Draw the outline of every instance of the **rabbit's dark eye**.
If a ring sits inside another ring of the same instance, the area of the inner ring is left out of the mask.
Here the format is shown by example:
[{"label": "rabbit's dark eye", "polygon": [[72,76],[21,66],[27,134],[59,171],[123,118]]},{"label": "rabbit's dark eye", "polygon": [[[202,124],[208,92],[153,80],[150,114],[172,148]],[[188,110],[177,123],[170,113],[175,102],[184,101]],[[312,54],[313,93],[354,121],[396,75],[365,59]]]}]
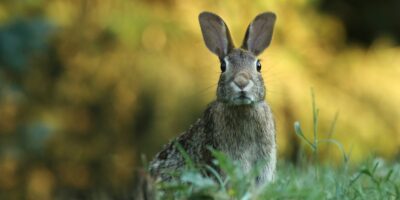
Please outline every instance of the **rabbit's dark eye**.
[{"label": "rabbit's dark eye", "polygon": [[220,67],[222,72],[225,72],[226,68],[226,62],[223,60],[221,60],[221,66]]},{"label": "rabbit's dark eye", "polygon": [[261,64],[259,60],[257,60],[256,67],[258,72],[260,72],[262,66],[261,65]]}]

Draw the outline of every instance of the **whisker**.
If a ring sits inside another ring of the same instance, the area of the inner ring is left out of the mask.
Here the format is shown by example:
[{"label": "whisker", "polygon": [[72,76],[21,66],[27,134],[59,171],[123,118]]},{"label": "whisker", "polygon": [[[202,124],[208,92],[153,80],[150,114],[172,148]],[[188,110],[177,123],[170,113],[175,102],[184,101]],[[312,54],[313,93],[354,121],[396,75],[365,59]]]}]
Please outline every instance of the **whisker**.
[{"label": "whisker", "polygon": [[205,88],[198,92],[200,94],[201,94],[208,91],[209,90],[217,85],[219,83],[214,83],[216,84],[213,84]]},{"label": "whisker", "polygon": [[283,92],[275,91],[267,90],[266,92],[267,94],[278,95],[283,96],[286,94]]}]

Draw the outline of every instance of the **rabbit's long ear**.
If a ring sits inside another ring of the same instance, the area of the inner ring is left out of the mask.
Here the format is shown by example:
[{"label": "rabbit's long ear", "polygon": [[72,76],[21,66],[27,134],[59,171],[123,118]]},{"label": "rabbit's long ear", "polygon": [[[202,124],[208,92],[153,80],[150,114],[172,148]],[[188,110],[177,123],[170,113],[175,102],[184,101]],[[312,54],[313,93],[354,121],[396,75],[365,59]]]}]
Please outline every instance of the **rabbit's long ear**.
[{"label": "rabbit's long ear", "polygon": [[266,12],[260,14],[252,21],[248,27],[242,46],[243,49],[246,49],[250,51],[256,55],[258,55],[263,52],[263,50],[267,48],[270,44],[272,38],[273,30],[276,18],[275,14],[270,12]]},{"label": "rabbit's long ear", "polygon": [[205,43],[209,50],[216,54],[220,59],[226,56],[230,50],[234,48],[234,45],[231,38],[229,30],[227,26],[223,20],[217,15],[213,13],[209,12],[202,12],[199,16],[199,20],[202,33]]}]

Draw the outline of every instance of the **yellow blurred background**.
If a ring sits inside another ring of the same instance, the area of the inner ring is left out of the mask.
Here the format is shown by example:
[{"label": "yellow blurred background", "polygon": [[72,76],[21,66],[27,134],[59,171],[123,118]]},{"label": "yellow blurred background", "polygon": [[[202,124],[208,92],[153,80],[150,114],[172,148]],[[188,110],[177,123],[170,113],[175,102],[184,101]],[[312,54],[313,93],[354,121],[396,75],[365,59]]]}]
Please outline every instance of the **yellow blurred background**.
[{"label": "yellow blurred background", "polygon": [[[130,0],[5,0],[0,2],[0,199],[32,199],[121,197],[129,188],[135,167],[140,166],[143,155],[149,160],[168,141],[185,130],[201,115],[207,104],[215,98],[216,84],[220,73],[218,59],[208,51],[203,43],[197,17],[200,12],[206,10],[219,14],[227,23],[236,44],[241,44],[247,24],[260,12],[273,11],[278,15],[272,44],[261,56],[269,101],[276,117],[280,159],[295,162],[302,144],[294,134],[293,123],[299,120],[308,137],[312,137],[312,115],[310,89],[313,88],[320,111],[319,128],[320,138],[328,138],[332,122],[338,113],[338,118],[333,137],[342,143],[345,149],[351,156],[351,162],[359,162],[373,154],[389,160],[398,160],[400,156],[400,57],[399,34],[377,34],[365,43],[353,39],[348,34],[352,23],[347,23],[339,16],[326,11],[326,0],[227,1],[150,0],[146,1]],[[341,152],[335,149],[322,148],[322,160],[341,163]],[[377,15],[371,8],[372,20]]]}]

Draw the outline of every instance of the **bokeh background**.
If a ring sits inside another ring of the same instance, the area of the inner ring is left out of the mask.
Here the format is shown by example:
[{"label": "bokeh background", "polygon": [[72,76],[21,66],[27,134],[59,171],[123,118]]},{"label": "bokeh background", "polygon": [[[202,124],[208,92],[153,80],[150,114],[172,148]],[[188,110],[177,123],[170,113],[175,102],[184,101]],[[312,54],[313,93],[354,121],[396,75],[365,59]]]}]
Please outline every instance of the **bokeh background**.
[{"label": "bokeh background", "polygon": [[[332,137],[340,141],[351,156],[351,163],[358,163],[372,154],[391,161],[398,161],[400,156],[400,37],[400,1],[316,0],[195,1],[181,0],[2,0],[0,4],[0,199],[16,199],[121,198],[129,191],[135,169],[142,164],[142,160],[150,160],[162,145],[189,127],[215,97],[216,84],[220,73],[218,59],[208,51],[203,43],[197,17],[201,11],[208,10],[219,14],[227,22],[236,44],[241,44],[248,23],[261,11],[274,11],[278,17],[272,44],[261,56],[269,101],[275,114],[278,130],[279,155],[281,159],[296,163],[302,144],[294,134],[293,123],[298,120],[307,134],[312,136],[312,118],[310,88],[314,89],[319,111],[319,129],[321,138]],[[341,151],[326,148],[321,151],[321,159],[334,163],[341,163]],[[335,116],[338,116],[333,136],[330,134]]]}]

